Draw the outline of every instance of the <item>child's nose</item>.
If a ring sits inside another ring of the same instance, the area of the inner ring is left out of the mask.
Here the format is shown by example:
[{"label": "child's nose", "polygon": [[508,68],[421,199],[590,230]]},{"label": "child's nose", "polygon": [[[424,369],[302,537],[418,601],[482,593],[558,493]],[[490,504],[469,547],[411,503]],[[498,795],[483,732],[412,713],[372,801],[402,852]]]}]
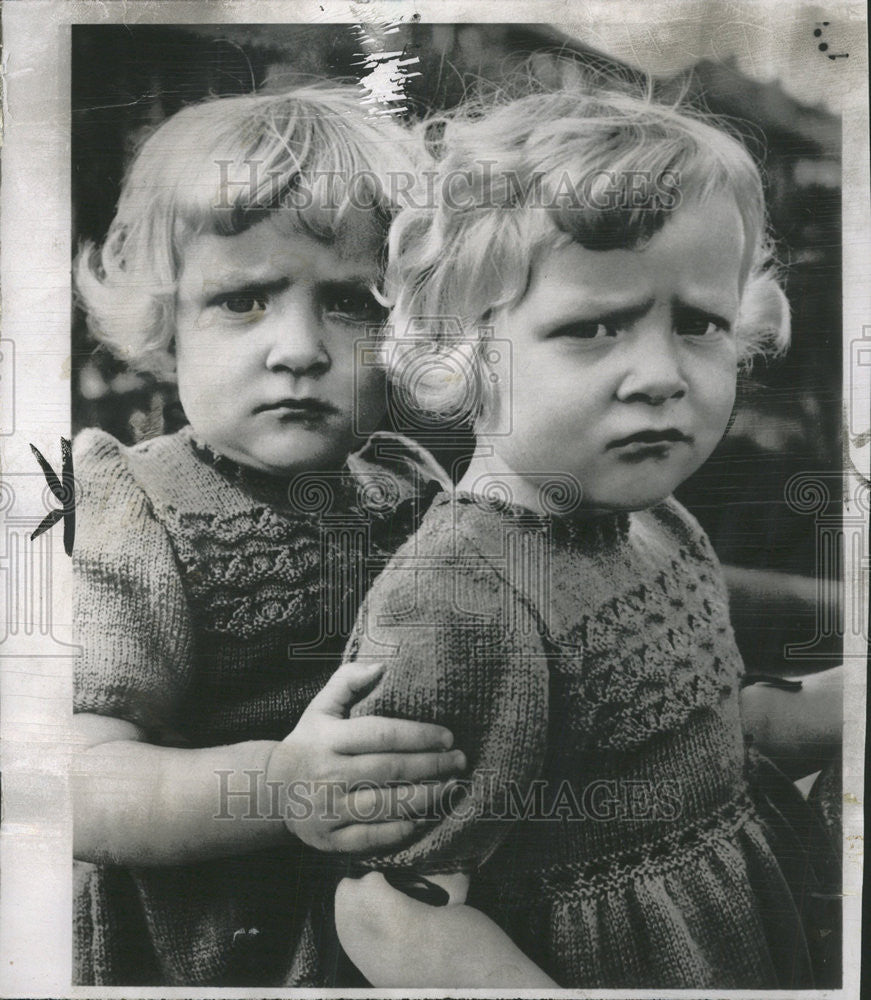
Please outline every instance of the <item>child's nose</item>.
[{"label": "child's nose", "polygon": [[682,358],[678,336],[673,330],[670,321],[653,324],[636,332],[636,336],[630,339],[626,346],[628,364],[616,394],[622,402],[642,401],[654,405],[659,405],[669,400],[682,398],[686,394],[688,386],[683,371]]},{"label": "child's nose", "polygon": [[330,366],[331,360],[324,342],[324,332],[316,310],[305,300],[289,303],[276,318],[270,334],[271,338],[265,365],[271,370],[286,370],[297,376],[323,374]]}]

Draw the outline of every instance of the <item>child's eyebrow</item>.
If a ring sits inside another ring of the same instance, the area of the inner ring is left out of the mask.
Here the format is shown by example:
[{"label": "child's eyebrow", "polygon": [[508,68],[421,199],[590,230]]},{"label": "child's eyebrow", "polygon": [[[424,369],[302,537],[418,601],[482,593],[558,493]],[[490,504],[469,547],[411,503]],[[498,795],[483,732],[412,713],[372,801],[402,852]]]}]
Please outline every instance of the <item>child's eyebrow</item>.
[{"label": "child's eyebrow", "polygon": [[374,280],[372,276],[364,276],[355,276],[325,279],[318,282],[318,287],[323,289],[336,290],[368,290],[372,287]]},{"label": "child's eyebrow", "polygon": [[615,324],[630,322],[642,317],[651,309],[655,302],[655,298],[652,296],[638,303],[608,310],[607,307],[596,313],[596,318],[599,319],[609,321]]},{"label": "child's eyebrow", "polygon": [[655,297],[651,296],[642,301],[619,306],[614,306],[605,301],[591,300],[587,298],[579,299],[576,303],[568,302],[561,304],[565,317],[561,324],[573,322],[577,313],[587,320],[608,321],[616,324],[630,322],[643,316],[651,309],[655,302]]},{"label": "child's eyebrow", "polygon": [[208,290],[206,301],[207,305],[215,304],[229,295],[238,296],[270,296],[278,294],[286,290],[291,285],[291,280],[287,276],[274,279],[262,280],[237,280],[229,279],[217,288],[213,287]]},{"label": "child's eyebrow", "polygon": [[[639,302],[626,305],[614,306],[606,302],[586,299],[579,301],[573,310],[570,303],[565,303],[564,318],[548,323],[548,336],[578,322],[578,314],[583,318],[583,322],[600,322],[616,327],[631,323],[643,317],[651,309],[655,302],[655,297],[651,296]],[[725,303],[717,302],[710,305],[690,302],[679,296],[674,296],[671,301],[674,316],[691,314],[707,318],[726,330],[731,332],[732,322],[726,317],[729,310]]]}]

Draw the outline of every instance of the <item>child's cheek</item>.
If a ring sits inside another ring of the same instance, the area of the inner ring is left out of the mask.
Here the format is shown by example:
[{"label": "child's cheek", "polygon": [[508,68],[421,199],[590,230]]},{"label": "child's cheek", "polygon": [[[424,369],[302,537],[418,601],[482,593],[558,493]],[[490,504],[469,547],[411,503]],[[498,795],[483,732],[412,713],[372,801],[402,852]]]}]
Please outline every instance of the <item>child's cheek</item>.
[{"label": "child's cheek", "polygon": [[711,435],[718,440],[727,431],[732,415],[736,399],[737,377],[737,364],[734,352],[730,350],[720,359],[720,363],[710,367],[706,381],[705,394],[707,398],[701,401],[705,405],[704,410]]}]

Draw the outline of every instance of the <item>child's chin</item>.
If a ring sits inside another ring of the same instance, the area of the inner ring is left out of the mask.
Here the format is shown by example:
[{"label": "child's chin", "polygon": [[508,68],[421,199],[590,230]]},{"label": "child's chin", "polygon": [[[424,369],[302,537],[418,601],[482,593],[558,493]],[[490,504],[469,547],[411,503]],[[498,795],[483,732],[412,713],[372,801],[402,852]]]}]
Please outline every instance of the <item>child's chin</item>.
[{"label": "child's chin", "polygon": [[639,469],[632,475],[619,475],[608,481],[601,482],[601,489],[586,491],[585,503],[605,509],[629,511],[646,509],[660,503],[673,494],[689,473],[684,466],[666,468],[661,465]]}]

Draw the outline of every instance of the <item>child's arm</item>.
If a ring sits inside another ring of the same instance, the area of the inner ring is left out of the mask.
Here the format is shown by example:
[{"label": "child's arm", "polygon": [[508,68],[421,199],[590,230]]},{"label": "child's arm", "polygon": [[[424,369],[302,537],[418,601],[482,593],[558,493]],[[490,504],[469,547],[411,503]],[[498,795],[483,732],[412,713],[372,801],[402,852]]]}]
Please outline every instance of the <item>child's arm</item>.
[{"label": "child's arm", "polygon": [[801,677],[801,690],[791,691],[761,683],[749,685],[741,691],[741,709],[745,732],[752,736],[753,744],[790,777],[798,778],[820,769],[833,757],[841,745],[843,708],[844,668],[840,666]]},{"label": "child's arm", "polygon": [[525,955],[498,926],[481,912],[464,904],[466,881],[463,876],[429,877],[450,891],[451,903],[439,907],[420,902],[391,887],[380,873],[371,873],[360,879],[344,879],[338,886],[335,902],[336,924],[341,944],[350,958],[374,987],[429,988],[513,988],[555,989],[559,986]]},{"label": "child's arm", "polygon": [[[419,718],[448,726],[469,757],[470,773],[448,798],[448,812],[439,822],[419,831],[409,846],[362,861],[376,874],[342,883],[336,899],[336,929],[349,956],[375,986],[426,987],[554,987],[554,983],[519,951],[507,935],[481,911],[466,906],[454,871],[474,869],[493,854],[516,823],[510,797],[515,790],[522,794],[540,774],[547,747],[549,686],[548,660],[535,610],[501,576],[451,533],[426,539],[421,549],[428,558],[393,563],[374,583],[358,622],[359,653],[367,657],[389,649],[385,674],[371,695],[353,707],[356,713]],[[449,889],[454,905],[435,908],[392,889],[381,873],[398,875],[415,871]]]},{"label": "child's arm", "polygon": [[[74,716],[78,749],[72,771],[75,857],[86,861],[140,866],[180,864],[281,845],[291,832],[315,848],[336,851],[365,851],[395,846],[414,832],[416,816],[430,810],[444,786],[441,780],[462,768],[464,761],[460,751],[446,752],[452,737],[444,727],[394,719],[346,719],[347,710],[381,674],[378,665],[350,664],[341,667],[311,704],[292,733],[283,742],[253,741],[206,749],[177,749],[145,744],[143,730],[128,721],[86,713]],[[342,792],[358,781],[381,784],[388,781],[417,782],[412,786]],[[335,792],[328,810],[317,783],[328,783]],[[289,781],[292,785],[294,817],[285,818]]]}]

